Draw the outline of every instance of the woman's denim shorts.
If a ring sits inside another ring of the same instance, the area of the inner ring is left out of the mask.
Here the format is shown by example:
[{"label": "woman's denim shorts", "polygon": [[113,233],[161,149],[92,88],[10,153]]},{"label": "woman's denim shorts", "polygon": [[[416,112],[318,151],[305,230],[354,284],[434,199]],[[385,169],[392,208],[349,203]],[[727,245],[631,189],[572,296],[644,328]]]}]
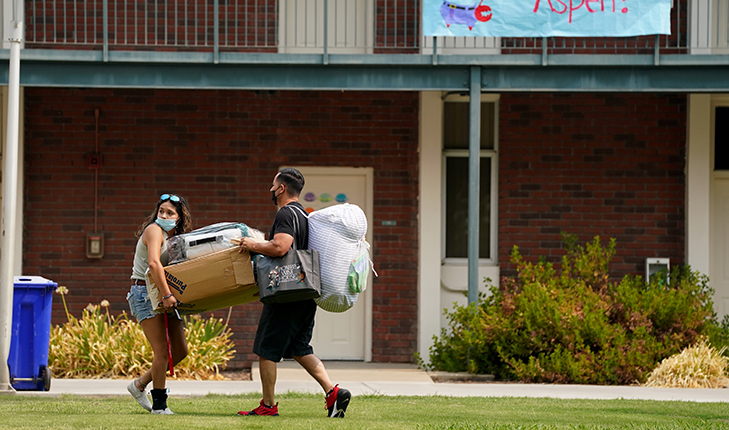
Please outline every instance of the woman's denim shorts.
[{"label": "woman's denim shorts", "polygon": [[155,317],[157,315],[154,311],[145,285],[132,285],[130,291],[127,296],[127,300],[129,304],[131,315],[137,319],[140,323],[146,319]]}]

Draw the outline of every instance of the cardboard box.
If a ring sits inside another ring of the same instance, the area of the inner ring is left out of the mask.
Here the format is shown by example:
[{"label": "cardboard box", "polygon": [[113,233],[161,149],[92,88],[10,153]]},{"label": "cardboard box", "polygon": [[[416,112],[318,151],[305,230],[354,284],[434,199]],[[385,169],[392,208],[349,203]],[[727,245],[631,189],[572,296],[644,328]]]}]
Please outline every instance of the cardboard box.
[{"label": "cardboard box", "polygon": [[[173,265],[165,267],[165,274],[168,285],[178,302],[177,308],[180,314],[192,314],[221,309],[258,300],[258,287],[255,282],[250,256],[248,252],[238,253],[239,247],[233,247]],[[148,271],[147,274],[147,287],[150,299],[155,306],[161,301],[161,295]],[[163,307],[155,310],[161,312]]]}]

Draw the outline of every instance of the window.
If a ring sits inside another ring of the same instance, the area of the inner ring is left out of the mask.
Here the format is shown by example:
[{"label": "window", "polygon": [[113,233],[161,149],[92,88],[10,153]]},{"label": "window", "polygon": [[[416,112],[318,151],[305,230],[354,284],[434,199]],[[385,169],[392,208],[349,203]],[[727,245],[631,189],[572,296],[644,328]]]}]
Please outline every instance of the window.
[{"label": "window", "polygon": [[[446,260],[451,262],[466,261],[468,254],[468,232],[469,126],[469,104],[467,98],[459,98],[455,100],[445,100],[443,113],[444,205],[444,226],[443,230],[444,256]],[[497,192],[496,102],[482,100],[481,109],[481,147],[480,158],[479,251],[479,258],[488,263],[496,263],[497,247],[496,238],[497,216],[496,200]]]},{"label": "window", "polygon": [[714,170],[729,170],[729,107],[715,107],[715,118],[714,122],[715,126],[714,141]]}]

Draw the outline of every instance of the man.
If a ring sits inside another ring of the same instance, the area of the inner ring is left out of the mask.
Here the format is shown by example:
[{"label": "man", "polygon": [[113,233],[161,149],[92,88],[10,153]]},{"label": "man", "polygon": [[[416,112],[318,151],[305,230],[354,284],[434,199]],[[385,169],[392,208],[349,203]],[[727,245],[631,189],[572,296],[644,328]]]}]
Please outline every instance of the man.
[{"label": "man", "polygon": [[[250,411],[242,411],[237,414],[246,416],[263,415],[279,416],[274,396],[278,362],[283,358],[293,358],[320,384],[326,394],[326,405],[328,417],[343,417],[351,397],[348,390],[333,385],[323,363],[314,353],[310,345],[317,306],[313,299],[287,303],[264,304],[254,343],[253,352],[259,356],[259,365],[263,396],[260,406]],[[276,173],[270,190],[272,200],[280,209],[276,216],[269,234],[269,241],[261,242],[251,238],[243,238],[239,252],[247,251],[273,257],[280,257],[286,254],[296,239],[297,249],[308,249],[308,221],[303,208],[298,199],[305,182],[302,174],[295,168],[285,168]],[[294,223],[294,216],[298,217],[299,230],[295,232]]]}]

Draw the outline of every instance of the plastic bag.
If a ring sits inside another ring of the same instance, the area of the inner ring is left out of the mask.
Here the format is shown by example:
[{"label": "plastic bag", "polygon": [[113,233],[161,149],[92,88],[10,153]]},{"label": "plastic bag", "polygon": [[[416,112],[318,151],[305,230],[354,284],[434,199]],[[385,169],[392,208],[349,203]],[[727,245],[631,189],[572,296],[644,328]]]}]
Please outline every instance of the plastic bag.
[{"label": "plastic bag", "polygon": [[200,257],[214,252],[236,246],[231,240],[243,237],[252,237],[263,240],[265,235],[261,232],[242,223],[228,222],[222,222],[200,228],[185,234],[173,236],[167,240],[167,245],[170,262],[169,264],[174,264]]},{"label": "plastic bag", "polygon": [[369,252],[370,246],[363,238],[360,242],[360,247],[359,254],[350,264],[348,276],[348,288],[354,293],[362,293],[366,290],[370,269],[377,275],[374,271],[374,263],[370,260]]}]

